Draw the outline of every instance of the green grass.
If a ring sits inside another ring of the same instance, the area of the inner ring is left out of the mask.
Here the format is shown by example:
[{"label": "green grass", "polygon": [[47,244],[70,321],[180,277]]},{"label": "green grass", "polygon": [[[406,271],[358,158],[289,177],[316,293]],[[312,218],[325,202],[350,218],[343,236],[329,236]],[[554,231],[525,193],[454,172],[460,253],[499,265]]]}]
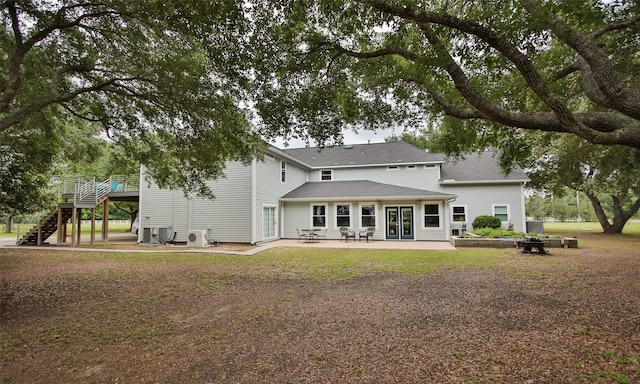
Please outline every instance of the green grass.
[{"label": "green grass", "polygon": [[[598,222],[545,222],[544,227],[545,233],[553,234],[590,233],[601,233],[603,232],[602,228]],[[629,220],[623,230],[623,234],[636,235],[640,235],[640,220]]]},{"label": "green grass", "polygon": [[[513,270],[508,261],[514,257],[512,249],[462,249],[458,251],[384,250],[358,249],[342,249],[338,252],[330,249],[276,248],[261,252],[251,257],[243,256],[202,253],[145,253],[59,252],[41,253],[29,259],[28,263],[79,263],[99,261],[115,261],[121,265],[129,265],[132,271],[143,270],[151,265],[158,265],[211,268],[230,273],[269,278],[328,280],[345,280],[378,273],[391,273],[416,278],[445,270],[500,270],[512,274],[525,273],[521,269]],[[202,291],[225,290],[225,281],[201,280]],[[11,263],[10,259],[0,260],[0,268],[4,262]]]},{"label": "green grass", "polygon": [[[5,224],[0,225],[0,238],[16,238],[18,230],[19,227],[21,234],[28,230],[32,228],[36,224],[13,224],[13,231],[10,233],[5,233]],[[112,234],[125,233],[129,232],[130,224],[126,223],[120,223],[116,224],[109,224],[109,233]],[[84,235],[90,235],[91,231],[91,224],[83,224],[81,227],[81,233]],[[98,223],[96,223],[96,233],[100,233],[101,229],[101,225]],[[68,232],[71,233],[71,227],[69,224],[68,228]]]}]

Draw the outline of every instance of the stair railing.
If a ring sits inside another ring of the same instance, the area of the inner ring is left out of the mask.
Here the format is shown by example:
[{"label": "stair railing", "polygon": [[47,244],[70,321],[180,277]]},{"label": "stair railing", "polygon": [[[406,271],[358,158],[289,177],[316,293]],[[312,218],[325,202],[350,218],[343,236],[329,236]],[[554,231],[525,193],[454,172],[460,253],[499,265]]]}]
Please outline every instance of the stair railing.
[{"label": "stair railing", "polygon": [[109,177],[109,178],[100,183],[96,185],[96,189],[95,194],[96,203],[109,194],[112,190],[112,186],[111,177]]},{"label": "stair railing", "polygon": [[75,196],[74,200],[76,203],[83,201],[87,197],[94,193],[95,193],[95,177],[93,179],[83,183],[83,181],[79,180],[76,185],[76,189],[74,195]]},{"label": "stair railing", "polygon": [[26,215],[16,220],[15,224],[16,226],[16,244],[18,244],[23,237],[37,226],[39,226],[41,222],[46,216],[49,213],[46,211],[42,211],[34,214]]}]

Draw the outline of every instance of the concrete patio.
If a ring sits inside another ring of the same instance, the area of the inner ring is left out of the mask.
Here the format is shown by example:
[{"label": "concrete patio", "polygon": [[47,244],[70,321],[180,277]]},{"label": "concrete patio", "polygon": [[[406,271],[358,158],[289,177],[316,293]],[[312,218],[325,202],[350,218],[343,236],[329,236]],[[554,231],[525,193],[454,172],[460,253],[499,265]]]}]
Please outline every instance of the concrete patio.
[{"label": "concrete patio", "polygon": [[[218,246],[211,246],[199,248],[189,247],[183,244],[157,247],[153,245],[136,245],[137,239],[135,235],[127,234],[110,235],[108,244],[117,245],[127,245],[127,248],[118,248],[112,249],[104,248],[101,239],[97,239],[94,247],[89,246],[90,240],[89,236],[83,236],[79,247],[71,247],[69,243],[61,246],[55,246],[55,237],[48,244],[38,247],[38,249],[59,250],[79,249],[85,251],[114,252],[171,252],[194,253],[211,253],[245,255],[253,255],[269,249],[281,247],[290,247],[324,249],[330,248],[335,249],[393,249],[416,250],[457,250],[450,242],[422,241],[380,241],[370,242],[329,240],[325,241],[311,242],[300,241],[293,239],[283,239],[259,244],[242,251],[225,249],[225,243]],[[0,247],[27,249],[33,249],[33,247],[15,245],[15,239],[4,238],[0,243]]]}]

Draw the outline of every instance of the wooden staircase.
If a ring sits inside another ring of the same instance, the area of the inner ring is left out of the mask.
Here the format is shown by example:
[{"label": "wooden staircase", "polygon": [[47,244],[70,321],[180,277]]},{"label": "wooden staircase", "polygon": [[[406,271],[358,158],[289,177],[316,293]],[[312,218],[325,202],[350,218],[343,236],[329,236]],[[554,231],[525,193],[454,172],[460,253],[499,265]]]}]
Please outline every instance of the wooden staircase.
[{"label": "wooden staircase", "polygon": [[53,209],[49,214],[30,230],[18,241],[18,245],[38,245],[38,232],[41,231],[41,242],[43,242],[58,230],[58,216],[60,212],[62,216],[60,221],[65,224],[72,216],[73,208],[68,206],[67,208]]},{"label": "wooden staircase", "polygon": [[[64,202],[61,203],[20,238],[17,242],[18,245],[36,245],[41,244],[59,229],[58,223],[65,225],[73,216],[73,209],[94,208],[109,198],[109,192],[122,191],[122,184],[116,182],[111,177],[101,182],[96,182],[96,180],[77,182],[73,185],[73,191],[61,194]],[[57,220],[60,213],[61,219]],[[37,239],[40,233],[40,240]]]}]

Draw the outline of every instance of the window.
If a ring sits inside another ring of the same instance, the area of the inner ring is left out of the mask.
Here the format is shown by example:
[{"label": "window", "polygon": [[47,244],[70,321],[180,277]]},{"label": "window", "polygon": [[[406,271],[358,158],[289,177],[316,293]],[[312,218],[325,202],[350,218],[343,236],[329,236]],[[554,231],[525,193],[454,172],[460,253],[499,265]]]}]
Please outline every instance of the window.
[{"label": "window", "polygon": [[360,206],[361,212],[361,228],[370,227],[376,227],[376,204],[364,204]]},{"label": "window", "polygon": [[326,227],[326,205],[313,205],[312,208],[312,227]]},{"label": "window", "polygon": [[388,165],[387,170],[391,171],[395,171],[400,169],[399,168],[398,166],[389,166]]},{"label": "window", "polygon": [[456,222],[465,222],[467,221],[466,216],[466,206],[454,206],[452,207],[453,217],[453,221]]},{"label": "window", "polygon": [[509,220],[509,207],[506,205],[494,205],[493,208],[494,216],[499,218],[502,222],[508,222]]},{"label": "window", "polygon": [[350,204],[336,204],[336,227],[351,227],[350,220]]},{"label": "window", "polygon": [[329,181],[333,180],[333,170],[321,170],[320,179],[320,180],[325,181]]},{"label": "window", "polygon": [[435,228],[440,228],[440,223],[439,204],[424,204],[424,227]]},{"label": "window", "polygon": [[405,169],[410,170],[415,170],[417,169],[416,165],[409,165],[405,167],[407,168]]},{"label": "window", "polygon": [[281,161],[281,181],[282,183],[286,183],[286,163],[285,161]]}]

